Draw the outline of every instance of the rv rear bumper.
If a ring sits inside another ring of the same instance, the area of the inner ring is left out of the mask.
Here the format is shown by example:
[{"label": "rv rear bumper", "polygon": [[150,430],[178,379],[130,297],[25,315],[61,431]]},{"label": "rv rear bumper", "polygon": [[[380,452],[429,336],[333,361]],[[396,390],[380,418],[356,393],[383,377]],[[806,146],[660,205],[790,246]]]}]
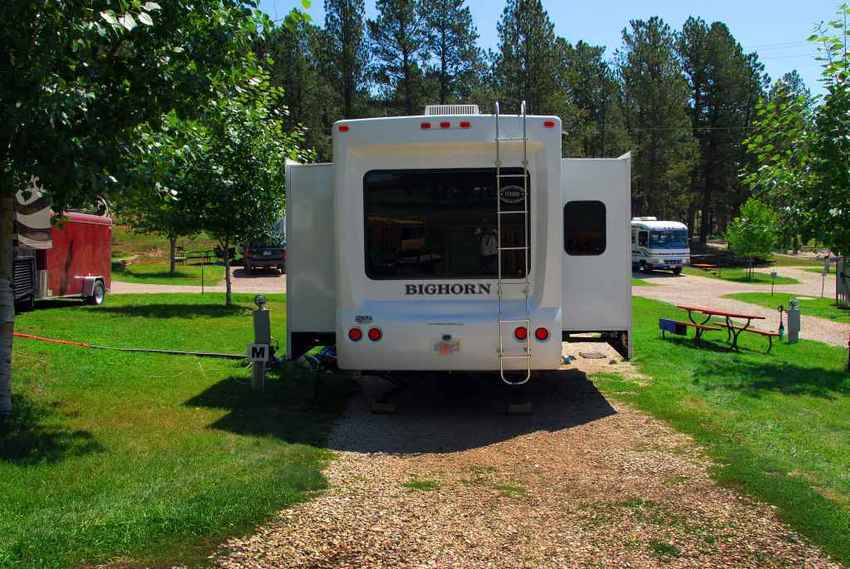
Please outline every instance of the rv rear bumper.
[{"label": "rv rear bumper", "polygon": [[[500,371],[500,326],[495,315],[451,316],[423,318],[387,313],[379,316],[373,314],[371,321],[358,323],[354,314],[342,320],[343,324],[337,332],[338,365],[341,369],[357,371]],[[512,321],[501,325],[501,346],[505,357],[501,362],[506,370],[546,370],[559,369],[561,362],[561,312],[557,309],[535,311],[530,320],[530,326],[520,321],[528,319],[527,315],[505,314],[502,319]],[[515,329],[521,326],[527,327],[528,340],[517,339]],[[546,338],[540,339],[534,336],[538,328],[547,330]],[[523,357],[530,352],[530,358]]]}]

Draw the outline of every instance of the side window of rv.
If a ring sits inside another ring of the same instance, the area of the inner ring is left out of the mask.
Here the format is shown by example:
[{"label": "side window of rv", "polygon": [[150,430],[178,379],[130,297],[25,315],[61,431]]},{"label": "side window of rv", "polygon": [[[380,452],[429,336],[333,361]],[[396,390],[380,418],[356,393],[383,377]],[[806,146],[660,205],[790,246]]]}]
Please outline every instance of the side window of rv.
[{"label": "side window of rv", "polygon": [[640,231],[639,234],[639,245],[643,247],[649,246],[648,245],[648,241],[649,233],[646,231]]},{"label": "side window of rv", "polygon": [[564,207],[563,217],[564,221],[564,247],[567,254],[574,256],[591,256],[603,254],[606,248],[606,209],[604,203],[597,201],[573,201],[567,203]]}]

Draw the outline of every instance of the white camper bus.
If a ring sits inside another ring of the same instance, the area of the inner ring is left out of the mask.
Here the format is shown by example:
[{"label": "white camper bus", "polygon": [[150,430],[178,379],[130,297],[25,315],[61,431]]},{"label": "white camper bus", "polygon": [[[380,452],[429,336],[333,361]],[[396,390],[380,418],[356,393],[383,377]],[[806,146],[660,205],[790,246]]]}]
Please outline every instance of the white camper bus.
[{"label": "white camper bus", "polygon": [[631,226],[632,260],[633,269],[639,269],[643,272],[654,270],[670,270],[677,276],[681,273],[684,266],[690,263],[690,255],[688,231],[688,226],[680,222],[666,221],[659,221],[654,217],[639,217],[633,219]]},{"label": "white camper bus", "polygon": [[287,165],[288,277],[288,357],[293,360],[315,345],[336,345],[340,369],[383,373],[427,371],[494,372],[509,384],[525,384],[535,370],[557,370],[562,362],[562,340],[576,333],[598,333],[628,355],[631,326],[631,279],[628,271],[630,186],[630,158],[587,160],[561,159],[561,119],[552,116],[500,115],[482,115],[474,105],[428,107],[424,116],[345,120],[333,125],[333,164]]}]

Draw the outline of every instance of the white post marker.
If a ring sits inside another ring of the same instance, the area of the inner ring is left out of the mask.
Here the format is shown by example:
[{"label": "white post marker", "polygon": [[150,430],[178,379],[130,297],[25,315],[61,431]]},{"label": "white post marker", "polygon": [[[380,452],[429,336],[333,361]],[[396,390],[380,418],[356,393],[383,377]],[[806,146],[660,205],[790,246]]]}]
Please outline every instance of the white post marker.
[{"label": "white post marker", "polygon": [[253,365],[252,390],[259,391],[264,390],[266,367],[271,358],[271,338],[270,311],[266,308],[267,300],[263,295],[257,295],[254,300],[257,307],[253,314],[255,342],[249,345],[247,354]]}]

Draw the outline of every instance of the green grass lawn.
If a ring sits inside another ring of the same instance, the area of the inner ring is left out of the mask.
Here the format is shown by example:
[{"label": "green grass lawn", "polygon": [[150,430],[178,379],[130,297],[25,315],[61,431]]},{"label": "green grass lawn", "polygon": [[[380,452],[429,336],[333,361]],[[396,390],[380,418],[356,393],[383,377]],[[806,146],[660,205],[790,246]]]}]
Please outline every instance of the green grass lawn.
[{"label": "green grass lawn", "polygon": [[653,284],[646,280],[641,278],[637,278],[633,277],[631,282],[633,287],[637,287],[656,286]]},{"label": "green grass lawn", "polygon": [[192,285],[201,286],[202,270],[205,286],[213,286],[221,282],[224,278],[224,267],[217,265],[205,265],[207,266],[184,264],[177,265],[175,274],[170,274],[168,262],[158,263],[131,264],[124,269],[119,263],[112,263],[112,278],[117,281],[142,284]]},{"label": "green grass lawn", "polygon": [[[765,355],[766,339],[753,336],[742,336],[743,353],[729,353],[719,342],[716,349],[697,349],[691,339],[670,338],[662,340],[657,330],[659,317],[687,317],[671,305],[640,298],[634,298],[636,362],[642,372],[652,379],[640,383],[611,376],[596,377],[595,381],[606,395],[627,401],[670,423],[674,427],[693,436],[717,461],[715,476],[723,483],[775,505],[784,520],[843,563],[850,563],[850,373],[846,373],[847,350],[807,340],[795,345],[777,344],[771,355]],[[726,339],[722,332],[713,332],[707,338]]]},{"label": "green grass lawn", "polygon": [[[134,231],[126,225],[117,224],[113,226],[112,247],[112,257],[117,258],[127,258],[133,256],[143,256],[167,258],[169,253],[169,244],[168,240],[159,235],[152,233],[140,233]],[[192,251],[211,250],[215,248],[216,242],[202,233],[200,235],[190,238],[181,238],[177,239],[177,245],[184,248],[187,252]]]},{"label": "green grass lawn", "polygon": [[[246,532],[281,508],[303,499],[326,485],[321,471],[331,454],[322,447],[331,424],[343,407],[350,385],[341,377],[329,376],[317,386],[311,376],[290,368],[283,379],[272,375],[263,395],[250,391],[250,372],[240,362],[83,349],[16,339],[14,353],[14,419],[0,438],[0,567],[76,567],[119,559],[130,563],[199,565],[223,537]],[[250,310],[252,295],[236,295],[238,307],[224,308],[222,295],[122,295],[97,308],[61,302],[18,316],[17,331],[115,346],[162,348],[242,353],[252,334]],[[274,335],[284,341],[285,298],[272,295]]]},{"label": "green grass lawn", "polygon": [[771,262],[773,266],[782,267],[822,267],[823,261],[807,257],[780,254],[776,254],[771,257]]},{"label": "green grass lawn", "polygon": [[[770,274],[757,271],[753,273],[751,280],[746,268],[722,268],[719,273],[716,271],[706,271],[688,266],[684,268],[684,273],[690,275],[724,280],[734,282],[763,285],[770,285],[772,281]],[[790,277],[786,277],[780,274],[774,281],[776,285],[801,284],[799,280]]]},{"label": "green grass lawn", "polygon": [[765,307],[776,308],[781,305],[787,308],[791,299],[796,297],[800,299],[801,314],[841,322],[850,323],[850,310],[838,308],[833,298],[815,298],[783,293],[777,293],[772,296],[768,293],[738,293],[727,296],[735,299]]},{"label": "green grass lawn", "polygon": [[[819,274],[823,274],[823,267],[822,265],[819,267],[810,267],[803,269],[807,272]],[[835,264],[831,265],[827,274],[834,275],[836,271],[835,270]]]}]

